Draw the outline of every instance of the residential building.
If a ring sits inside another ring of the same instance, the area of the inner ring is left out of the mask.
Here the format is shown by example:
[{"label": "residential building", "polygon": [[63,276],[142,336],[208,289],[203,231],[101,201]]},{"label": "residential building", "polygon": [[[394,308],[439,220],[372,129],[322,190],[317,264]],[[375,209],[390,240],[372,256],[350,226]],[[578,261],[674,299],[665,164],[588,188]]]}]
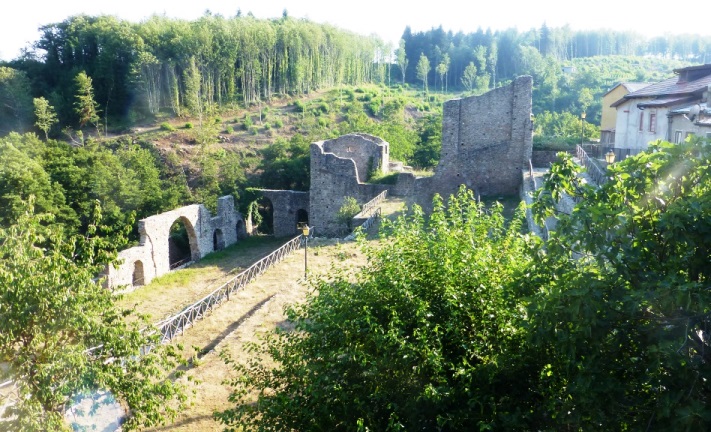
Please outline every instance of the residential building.
[{"label": "residential building", "polygon": [[646,149],[649,142],[660,139],[675,142],[680,142],[692,133],[706,137],[711,130],[711,113],[707,104],[711,79],[711,64],[703,64],[673,70],[676,76],[629,93],[611,105],[617,112],[615,131],[615,148],[630,149]]},{"label": "residential building", "polygon": [[616,85],[603,95],[602,102],[601,129],[600,143],[604,146],[614,146],[617,115],[617,110],[610,105],[618,101],[628,94],[641,89],[651,84],[650,83],[628,82],[623,82]]}]

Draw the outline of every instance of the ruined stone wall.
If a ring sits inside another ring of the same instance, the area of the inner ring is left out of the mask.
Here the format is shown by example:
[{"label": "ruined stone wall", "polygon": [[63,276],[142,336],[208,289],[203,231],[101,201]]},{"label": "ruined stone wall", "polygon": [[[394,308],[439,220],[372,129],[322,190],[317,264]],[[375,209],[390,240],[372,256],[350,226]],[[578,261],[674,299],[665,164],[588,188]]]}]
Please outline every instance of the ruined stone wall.
[{"label": "ruined stone wall", "polygon": [[366,134],[356,134],[348,134],[331,140],[323,141],[323,151],[327,153],[332,153],[339,157],[353,160],[356,166],[358,177],[358,181],[365,182],[369,179],[369,170],[384,172],[388,172],[389,168],[389,144],[380,138]]},{"label": "ruined stone wall", "polygon": [[191,258],[195,262],[216,249],[214,241],[216,231],[221,241],[218,248],[229,246],[237,241],[237,224],[244,219],[235,209],[233,196],[225,196],[218,199],[216,216],[212,216],[204,205],[190,205],[143,219],[138,222],[140,237],[140,245],[118,253],[123,262],[116,268],[110,266],[107,270],[107,287],[113,288],[125,285],[132,285],[133,272],[136,267],[136,262],[140,261],[143,267],[144,278],[142,284],[147,284],[154,278],[162,275],[170,271],[169,242],[170,229],[175,220],[181,220],[186,228],[190,244]]},{"label": "ruined stone wall", "polygon": [[309,210],[309,192],[272,190],[261,190],[262,195],[270,200],[272,204],[273,214],[273,228],[275,237],[280,237],[293,236],[299,233],[297,229],[298,215],[300,209],[306,212],[308,218]]},{"label": "ruined stone wall", "polygon": [[[338,210],[342,207],[345,197],[352,196],[361,204],[366,203],[382,191],[388,189],[386,185],[365,184],[360,182],[359,167],[353,158],[340,157],[333,153],[325,151],[327,148],[339,150],[348,142],[353,147],[351,152],[343,153],[348,155],[359,154],[358,160],[367,163],[371,156],[375,159],[386,156],[387,152],[381,153],[383,146],[363,135],[349,135],[347,139],[339,139],[328,141],[323,141],[311,144],[311,182],[309,198],[310,203],[309,208],[310,224],[314,226],[316,235],[334,236],[341,235],[344,227],[338,222],[336,217]],[[378,152],[370,155],[364,149],[356,150],[358,146]]]},{"label": "ruined stone wall", "polygon": [[532,133],[531,110],[532,78],[526,76],[517,78],[511,85],[495,89],[483,95],[447,101],[444,105],[441,159],[431,180],[416,182],[415,201],[428,210],[431,206],[432,197],[436,192],[445,197],[455,193],[462,183],[482,196],[490,196],[518,194],[521,181],[521,170],[528,167],[532,149]]}]

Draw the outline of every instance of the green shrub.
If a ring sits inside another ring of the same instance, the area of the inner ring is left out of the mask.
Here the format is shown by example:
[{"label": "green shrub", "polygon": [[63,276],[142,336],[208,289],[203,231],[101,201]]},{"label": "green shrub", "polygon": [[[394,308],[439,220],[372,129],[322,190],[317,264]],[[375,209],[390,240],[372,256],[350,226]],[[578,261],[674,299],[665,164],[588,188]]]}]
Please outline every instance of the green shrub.
[{"label": "green shrub", "polygon": [[269,130],[271,129],[271,124],[267,122],[268,123],[264,123],[264,129],[268,131]]},{"label": "green shrub", "polygon": [[160,124],[160,130],[167,131],[174,131],[175,129],[173,126],[166,122]]},{"label": "green shrub", "polygon": [[253,125],[254,126],[250,126],[249,129],[250,134],[254,135],[258,135],[259,131],[259,128],[257,126]]},{"label": "green shrub", "polygon": [[184,128],[187,129],[192,129],[194,127],[192,123],[191,122],[187,122],[186,124],[185,122]]},{"label": "green shrub", "polygon": [[243,122],[243,129],[249,131],[250,129],[253,125],[253,121],[250,115],[248,114],[246,114],[244,119]]},{"label": "green shrub", "polygon": [[225,131],[226,134],[232,134],[234,132],[234,128],[232,126],[228,126]]},{"label": "green shrub", "polygon": [[218,117],[217,116],[214,120],[215,125],[216,124],[220,124],[222,121],[222,119]]},{"label": "green shrub", "polygon": [[282,128],[283,126],[283,121],[280,119],[276,119],[274,122],[274,126],[277,128]]},{"label": "green shrub", "polygon": [[302,101],[298,100],[296,100],[293,105],[295,108],[296,112],[300,112],[302,113],[304,112],[306,108],[305,105]]}]

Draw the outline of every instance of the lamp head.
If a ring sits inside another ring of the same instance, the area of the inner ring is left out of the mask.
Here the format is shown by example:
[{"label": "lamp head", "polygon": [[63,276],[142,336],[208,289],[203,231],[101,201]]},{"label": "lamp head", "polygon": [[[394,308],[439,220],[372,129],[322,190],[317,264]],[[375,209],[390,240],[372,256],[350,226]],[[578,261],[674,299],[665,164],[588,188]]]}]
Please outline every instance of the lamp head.
[{"label": "lamp head", "polygon": [[611,164],[614,163],[615,157],[615,153],[611,150],[605,154],[605,159],[607,164]]},{"label": "lamp head", "polygon": [[584,119],[586,118],[586,114],[587,113],[583,112],[581,114],[581,119],[585,120]]}]

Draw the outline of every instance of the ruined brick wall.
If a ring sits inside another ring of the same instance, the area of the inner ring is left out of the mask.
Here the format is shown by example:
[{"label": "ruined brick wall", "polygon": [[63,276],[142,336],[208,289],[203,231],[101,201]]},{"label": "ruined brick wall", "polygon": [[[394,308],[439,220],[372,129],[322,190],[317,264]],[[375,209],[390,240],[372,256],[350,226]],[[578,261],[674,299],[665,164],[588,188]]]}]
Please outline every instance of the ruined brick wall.
[{"label": "ruined brick wall", "polygon": [[[338,210],[342,207],[345,197],[352,196],[362,205],[387,188],[386,185],[365,184],[360,181],[360,174],[359,167],[354,159],[346,156],[358,155],[358,160],[362,163],[367,163],[371,158],[382,161],[387,155],[387,144],[380,139],[372,140],[366,135],[358,135],[354,134],[328,141],[323,141],[311,144],[311,183],[309,197],[309,210],[310,224],[314,226],[316,235],[335,236],[343,234],[343,226],[338,222],[336,217]],[[352,147],[350,152],[340,152],[348,144]],[[326,149],[337,150],[343,157],[326,151]],[[372,153],[368,153],[367,149],[371,149]]]},{"label": "ruined brick wall", "polygon": [[275,237],[279,237],[294,236],[299,233],[297,229],[298,216],[300,210],[307,213],[306,214],[308,220],[309,208],[309,192],[273,190],[261,190],[262,195],[270,200],[272,204],[273,214],[273,228]]},{"label": "ruined brick wall", "polygon": [[110,265],[106,272],[107,277],[106,284],[109,288],[132,285],[136,262],[140,261],[144,276],[141,285],[149,283],[152,279],[170,271],[169,238],[171,225],[177,220],[181,220],[186,228],[189,240],[192,260],[196,261],[215,250],[215,233],[220,240],[218,248],[229,246],[237,241],[237,224],[244,219],[235,209],[233,196],[218,197],[217,213],[214,217],[204,205],[190,205],[143,219],[138,222],[140,237],[140,245],[120,252],[118,256],[123,261],[117,269]]},{"label": "ruined brick wall", "polygon": [[368,180],[369,170],[384,172],[388,172],[389,168],[389,144],[380,138],[371,135],[354,133],[341,136],[331,140],[323,141],[323,151],[327,153],[332,153],[340,158],[350,159],[354,161],[358,175],[358,181],[365,182]]},{"label": "ruined brick wall", "polygon": [[445,197],[455,193],[462,183],[482,196],[512,195],[518,193],[521,180],[521,170],[528,165],[532,149],[532,133],[531,110],[532,79],[528,76],[516,78],[511,85],[495,89],[483,95],[447,101],[444,105],[441,159],[431,180],[416,182],[415,200],[426,209],[430,209],[432,196],[437,193]]}]

